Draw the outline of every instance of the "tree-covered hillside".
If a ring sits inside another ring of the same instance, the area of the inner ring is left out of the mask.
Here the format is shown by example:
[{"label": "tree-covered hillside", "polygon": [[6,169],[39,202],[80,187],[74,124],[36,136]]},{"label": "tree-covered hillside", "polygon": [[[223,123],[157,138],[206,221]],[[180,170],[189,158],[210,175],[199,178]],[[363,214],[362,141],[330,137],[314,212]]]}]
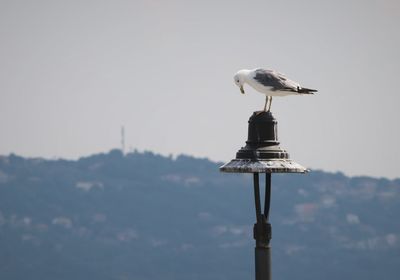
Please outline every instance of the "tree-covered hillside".
[{"label": "tree-covered hillside", "polygon": [[[208,160],[182,156],[171,158],[148,153],[131,153],[124,156],[118,149],[105,154],[98,154],[75,161],[28,159],[13,155],[0,157],[0,279],[56,280],[61,279],[85,280],[89,279],[182,280],[192,279],[211,280],[228,279],[254,279],[252,227],[255,220],[251,176],[219,173],[218,164]],[[273,175],[271,218],[273,230],[273,279],[326,280],[348,279],[359,280],[375,279],[398,280],[400,273],[400,181],[362,177],[350,178],[340,174],[314,171],[306,175]]]}]

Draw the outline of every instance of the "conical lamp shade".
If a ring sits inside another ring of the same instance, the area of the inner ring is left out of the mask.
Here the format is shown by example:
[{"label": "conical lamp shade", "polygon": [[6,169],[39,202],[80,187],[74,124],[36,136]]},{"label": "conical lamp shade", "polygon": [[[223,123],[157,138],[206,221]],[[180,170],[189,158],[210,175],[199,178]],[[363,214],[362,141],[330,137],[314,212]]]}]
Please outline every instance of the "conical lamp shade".
[{"label": "conical lamp shade", "polygon": [[236,154],[236,158],[220,167],[220,171],[224,172],[243,173],[303,173],[307,172],[307,169],[289,158],[289,154],[279,146],[277,131],[277,122],[271,112],[254,112],[249,121],[248,134],[248,138],[246,142],[246,146],[241,148]]}]

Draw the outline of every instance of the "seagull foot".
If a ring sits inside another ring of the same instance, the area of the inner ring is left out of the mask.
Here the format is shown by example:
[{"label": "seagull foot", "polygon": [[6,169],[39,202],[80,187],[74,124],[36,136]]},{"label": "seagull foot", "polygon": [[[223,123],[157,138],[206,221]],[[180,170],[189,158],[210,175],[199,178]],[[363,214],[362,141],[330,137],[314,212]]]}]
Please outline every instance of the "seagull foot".
[{"label": "seagull foot", "polygon": [[259,111],[256,111],[255,113],[257,116],[261,114],[267,112],[263,110]]}]

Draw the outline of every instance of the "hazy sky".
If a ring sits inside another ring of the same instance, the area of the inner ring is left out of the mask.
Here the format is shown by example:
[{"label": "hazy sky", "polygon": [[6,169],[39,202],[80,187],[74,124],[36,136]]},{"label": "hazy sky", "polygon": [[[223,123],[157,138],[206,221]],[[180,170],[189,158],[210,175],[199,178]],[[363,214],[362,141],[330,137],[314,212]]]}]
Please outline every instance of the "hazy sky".
[{"label": "hazy sky", "polygon": [[276,69],[305,86],[319,89],[319,94],[314,96],[274,98],[272,110],[279,123],[279,136],[282,147],[288,150],[292,158],[310,168],[344,172],[350,175],[400,177],[399,84],[400,76],[400,5],[398,0],[376,1],[369,0],[303,1],[66,1],[6,1],[0,0],[0,154],[16,153],[24,156],[75,158],[120,147],[120,126],[125,125],[127,147],[174,155],[182,153],[223,161],[231,159],[246,140],[248,119],[252,112],[263,108],[264,96],[247,87],[247,95],[242,95],[233,82],[233,75],[238,69],[261,67]]}]

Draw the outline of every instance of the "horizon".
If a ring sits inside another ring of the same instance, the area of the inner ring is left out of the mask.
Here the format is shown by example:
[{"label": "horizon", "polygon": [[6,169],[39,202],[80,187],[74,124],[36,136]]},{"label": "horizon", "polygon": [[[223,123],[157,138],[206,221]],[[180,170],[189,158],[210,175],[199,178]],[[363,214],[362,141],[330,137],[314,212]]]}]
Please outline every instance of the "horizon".
[{"label": "horizon", "polygon": [[[22,155],[17,153],[10,153],[6,155],[0,153],[0,158],[3,157],[15,156],[30,160],[36,160],[55,161],[59,160],[74,161],[79,161],[80,159],[89,158],[93,156],[100,155],[106,155],[112,152],[116,151],[121,152],[122,156],[126,156],[137,153],[140,154],[144,154],[149,153],[156,156],[160,156],[165,158],[170,159],[175,161],[180,156],[192,158],[198,160],[206,160],[212,163],[217,164],[222,164],[226,162],[222,161],[214,160],[208,157],[200,157],[188,154],[183,153],[175,154],[164,154],[149,150],[144,150],[134,149],[127,151],[123,152],[121,148],[113,148],[106,151],[84,155],[75,158],[57,157],[27,156]],[[381,179],[392,181],[400,180],[400,176],[398,177],[390,178],[382,176],[374,176],[359,174],[352,175],[348,174],[344,171],[340,170],[335,171],[325,170],[321,168],[314,168],[306,166],[310,171],[300,175],[306,175],[313,172],[321,172],[331,174],[339,174],[352,179],[357,178],[363,178],[363,177],[380,180]]]}]

